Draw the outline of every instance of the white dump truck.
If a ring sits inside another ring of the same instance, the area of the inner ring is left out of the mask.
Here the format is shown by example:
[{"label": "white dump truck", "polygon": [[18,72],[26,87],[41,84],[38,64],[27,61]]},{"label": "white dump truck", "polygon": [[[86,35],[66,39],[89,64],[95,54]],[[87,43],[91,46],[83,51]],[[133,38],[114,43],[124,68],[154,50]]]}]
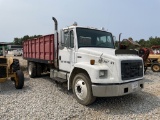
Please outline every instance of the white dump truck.
[{"label": "white dump truck", "polygon": [[32,39],[24,42],[23,47],[23,56],[28,62],[28,70],[30,77],[40,76],[42,72],[49,70],[50,72],[50,78],[56,81],[63,82],[67,82],[68,90],[72,89],[76,99],[79,103],[84,105],[88,105],[94,102],[97,96],[98,97],[123,96],[124,95],[139,91],[144,87],[144,80],[143,82],[144,71],[143,60],[138,56],[136,51],[132,50],[115,50],[114,39],[113,34],[102,29],[103,30],[93,28],[85,27],[78,26],[75,24],[71,26],[60,30],[58,34],[58,24],[57,20],[53,17],[55,24],[55,33],[53,34],[42,36],[36,39]]}]

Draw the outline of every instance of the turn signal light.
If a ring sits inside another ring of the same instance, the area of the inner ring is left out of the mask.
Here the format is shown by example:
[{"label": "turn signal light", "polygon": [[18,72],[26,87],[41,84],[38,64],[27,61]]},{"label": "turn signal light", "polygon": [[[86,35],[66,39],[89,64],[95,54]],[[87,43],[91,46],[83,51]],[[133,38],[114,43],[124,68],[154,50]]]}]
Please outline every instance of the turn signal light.
[{"label": "turn signal light", "polygon": [[95,60],[90,60],[90,64],[93,65],[95,64]]}]

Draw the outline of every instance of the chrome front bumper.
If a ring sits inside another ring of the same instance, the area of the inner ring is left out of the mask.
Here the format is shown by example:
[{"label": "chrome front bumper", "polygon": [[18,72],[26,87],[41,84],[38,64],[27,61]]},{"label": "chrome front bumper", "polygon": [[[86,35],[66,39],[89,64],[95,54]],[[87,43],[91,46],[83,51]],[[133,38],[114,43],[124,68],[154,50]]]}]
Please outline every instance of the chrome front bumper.
[{"label": "chrome front bumper", "polygon": [[141,90],[144,86],[144,80],[138,80],[140,81],[136,81],[127,83],[117,84],[108,85],[104,84],[106,85],[102,84],[92,84],[92,88],[93,96],[100,97],[104,97],[117,96],[121,96],[131,93]]}]

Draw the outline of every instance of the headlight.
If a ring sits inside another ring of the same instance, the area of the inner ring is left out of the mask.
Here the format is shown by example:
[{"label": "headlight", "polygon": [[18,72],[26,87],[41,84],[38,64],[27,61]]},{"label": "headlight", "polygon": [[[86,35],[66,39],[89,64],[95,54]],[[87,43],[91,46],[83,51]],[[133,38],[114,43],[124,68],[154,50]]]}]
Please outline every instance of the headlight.
[{"label": "headlight", "polygon": [[99,77],[102,78],[106,78],[107,76],[107,70],[100,70],[99,73]]}]

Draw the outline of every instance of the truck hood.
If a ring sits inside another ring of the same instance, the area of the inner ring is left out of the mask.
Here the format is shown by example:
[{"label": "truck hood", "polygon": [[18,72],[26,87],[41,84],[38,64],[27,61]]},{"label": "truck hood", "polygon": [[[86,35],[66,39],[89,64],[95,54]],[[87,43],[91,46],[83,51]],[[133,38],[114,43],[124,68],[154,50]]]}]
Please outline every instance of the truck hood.
[{"label": "truck hood", "polygon": [[103,54],[104,55],[110,55],[115,56],[115,49],[107,48],[79,48],[78,52],[87,53],[85,54],[90,54],[94,55],[99,56]]},{"label": "truck hood", "polygon": [[93,56],[91,55],[99,57],[101,56],[102,58],[106,58],[114,60],[133,60],[137,59],[139,60],[143,59],[139,57],[139,56],[131,54],[122,54],[116,55],[115,53],[115,49],[111,48],[93,48],[90,47],[86,48],[79,48],[78,52],[81,53],[89,55]]}]

